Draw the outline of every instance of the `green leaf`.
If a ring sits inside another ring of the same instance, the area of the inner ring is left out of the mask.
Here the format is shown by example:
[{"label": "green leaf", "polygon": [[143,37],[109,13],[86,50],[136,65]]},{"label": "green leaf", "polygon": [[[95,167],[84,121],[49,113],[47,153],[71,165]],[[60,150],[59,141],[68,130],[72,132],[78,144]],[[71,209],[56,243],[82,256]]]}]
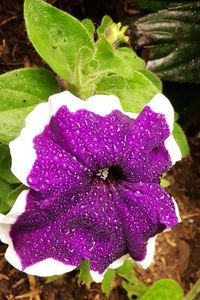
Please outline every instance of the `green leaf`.
[{"label": "green leaf", "polygon": [[123,265],[117,269],[117,274],[122,277],[126,279],[127,281],[131,281],[133,277],[129,276],[133,274],[134,265],[135,265],[133,260],[129,259],[126,259]]},{"label": "green leaf", "polygon": [[51,283],[63,277],[65,275],[61,274],[63,275],[56,275],[47,277],[46,283]]},{"label": "green leaf", "polygon": [[24,124],[24,120],[27,114],[34,108],[36,104],[46,101],[50,95],[54,94],[59,92],[59,87],[57,82],[52,72],[42,68],[28,68],[26,69],[20,69],[13,71],[7,73],[0,76],[0,92],[1,96],[0,101],[0,142],[8,143],[16,137],[19,133]]},{"label": "green leaf", "polygon": [[121,267],[117,269],[117,274],[123,278],[122,286],[127,292],[129,298],[132,299],[133,296],[141,297],[146,291],[148,288],[145,284],[140,281],[137,277],[134,270],[134,263],[132,260],[128,259],[127,259]]},{"label": "green leaf", "polygon": [[94,38],[95,28],[93,21],[92,23],[92,20],[88,19],[85,19],[81,21],[83,22],[82,23],[85,28],[91,37],[93,41]]},{"label": "green leaf", "polygon": [[122,287],[126,290],[128,298],[130,299],[134,299],[133,296],[138,298],[139,295],[139,297],[141,296],[140,293],[138,295],[135,285],[133,285],[133,284],[129,282],[123,281],[121,285],[122,285]]},{"label": "green leaf", "polygon": [[174,120],[175,122],[178,121],[179,118],[179,114],[176,112],[174,112]]},{"label": "green leaf", "polygon": [[161,178],[161,183],[160,181],[161,186],[165,188],[169,186],[170,184],[170,183],[167,179],[163,178]]},{"label": "green leaf", "polygon": [[159,79],[155,75],[150,72],[146,70],[139,71],[132,71],[132,79],[126,79],[121,76],[114,75],[105,77],[97,84],[96,89],[96,93],[109,94],[113,94],[119,97],[123,108],[126,111],[137,113],[139,113],[143,108],[153,97],[157,93],[161,91],[161,83]]},{"label": "green leaf", "polygon": [[8,146],[4,144],[0,144],[0,178],[1,178],[11,184],[19,183],[18,179],[12,174],[10,170],[11,168],[11,158],[9,148]]},{"label": "green leaf", "polygon": [[112,285],[115,278],[116,271],[112,269],[108,269],[105,275],[104,274],[104,278],[102,282],[102,285],[101,285],[103,293],[105,293],[107,297],[108,296],[112,288]]},{"label": "green leaf", "polygon": [[174,6],[143,17],[139,19],[135,22],[135,27],[134,31],[136,35],[135,42],[141,49],[145,59],[147,60],[147,68],[157,74],[161,79],[171,81],[200,83],[200,71],[199,73],[200,65],[200,8],[199,3],[192,2],[188,4],[178,4],[175,8]]},{"label": "green leaf", "polygon": [[186,136],[183,130],[178,123],[174,123],[174,128],[173,133],[172,133],[181,151],[183,157],[187,156],[188,154],[189,156],[190,151]]},{"label": "green leaf", "polygon": [[90,73],[92,71],[88,66],[91,62],[93,59],[93,54],[89,47],[83,47],[79,49],[79,50],[76,57],[76,61],[74,73],[74,80],[76,83],[76,87],[77,91],[74,91],[78,94],[81,94],[82,90],[84,87],[86,83],[86,78]]},{"label": "green leaf", "polygon": [[198,280],[197,281],[190,290],[185,297],[184,300],[198,300],[200,297],[199,298],[200,294],[200,279]]},{"label": "green leaf", "polygon": [[103,36],[101,39],[97,41],[96,46],[96,53],[95,57],[99,62],[100,66],[100,70],[106,72],[106,74],[110,75],[115,74],[122,76],[126,78],[132,78],[132,74],[134,70],[139,70],[144,69],[144,61],[140,58],[138,57],[134,51],[127,47],[121,47],[116,49],[115,50]]},{"label": "green leaf", "polygon": [[6,199],[7,198],[9,193],[11,193],[13,189],[11,185],[5,181],[0,178],[0,212],[2,213],[6,213],[10,208],[10,207],[7,202]]},{"label": "green leaf", "polygon": [[143,300],[173,300],[183,300],[184,295],[183,292],[183,291],[177,282],[173,280],[169,279],[161,279],[153,284],[147,291],[140,299]]},{"label": "green leaf", "polygon": [[86,260],[80,265],[79,270],[80,270],[79,275],[79,285],[82,281],[89,289],[91,283],[93,282],[92,278],[90,274],[89,261]]},{"label": "green leaf", "polygon": [[4,111],[11,108],[13,109],[16,108],[28,107],[34,105],[43,101],[47,100],[50,95],[58,92],[59,88],[58,84],[52,72],[49,71],[43,68],[28,68],[24,69],[20,69],[13,71],[8,72],[0,76],[0,91],[1,95],[0,102],[0,111]]},{"label": "green leaf", "polygon": [[94,46],[90,35],[83,24],[78,20],[67,13],[56,8],[48,4],[41,0],[25,0],[24,7],[25,22],[29,38],[36,50],[40,55],[58,75],[73,84],[73,74],[75,67],[76,55],[81,47],[85,46],[93,50]]},{"label": "green leaf", "polygon": [[35,106],[31,106],[24,108],[10,109],[6,111],[0,111],[0,141],[7,144],[18,136],[20,132],[24,125],[24,121],[26,116],[33,110]]},{"label": "green leaf", "polygon": [[111,17],[107,15],[105,15],[102,19],[100,26],[97,29],[97,34],[99,39],[102,35],[103,35],[105,31],[109,26],[113,24],[113,21]]},{"label": "green leaf", "polygon": [[9,192],[7,196],[5,201],[8,208],[7,211],[11,209],[17,198],[22,191],[27,189],[27,187],[23,185],[20,185],[14,189],[13,187],[12,191]]},{"label": "green leaf", "polygon": [[127,83],[126,78],[125,80],[122,76],[116,75],[110,75],[112,76],[105,77],[98,83],[97,84],[96,89],[96,93],[103,94],[111,94],[116,95],[118,96],[121,92],[122,89],[126,89]]},{"label": "green leaf", "polygon": [[122,26],[121,22],[115,23],[113,21],[110,17],[106,15],[106,16],[103,17],[101,24],[97,29],[97,34],[99,39],[104,38],[111,44],[114,48],[119,46],[119,44],[123,43],[127,43],[129,39],[127,35],[125,35],[125,34],[127,30],[127,26]]},{"label": "green leaf", "polygon": [[142,110],[145,105],[152,99],[155,94],[161,91],[161,87],[160,80],[154,74],[147,71],[148,70],[143,70],[139,71],[133,71],[133,75],[131,80],[127,80],[127,90],[125,89],[121,91],[120,99],[124,110],[133,112],[138,113]]}]

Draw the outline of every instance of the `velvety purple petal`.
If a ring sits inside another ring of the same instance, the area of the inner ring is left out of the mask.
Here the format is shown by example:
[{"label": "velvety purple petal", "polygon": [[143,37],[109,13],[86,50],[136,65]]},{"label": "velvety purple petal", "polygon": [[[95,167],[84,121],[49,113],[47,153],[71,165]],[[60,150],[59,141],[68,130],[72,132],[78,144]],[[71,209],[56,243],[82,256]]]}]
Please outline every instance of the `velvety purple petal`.
[{"label": "velvety purple petal", "polygon": [[125,182],[119,186],[118,185],[117,191],[114,195],[117,210],[121,220],[128,249],[128,251],[134,260],[139,261],[143,260],[145,258],[147,249],[146,249],[148,240],[167,228],[170,228],[180,222],[179,221],[173,201],[166,191],[157,184],[153,183],[134,183],[130,184]]},{"label": "velvety purple petal", "polygon": [[96,178],[90,190],[78,193],[73,196],[60,199],[47,198],[45,207],[45,200],[41,198],[46,196],[32,190],[28,193],[26,210],[11,227],[10,235],[17,255],[20,257],[23,269],[49,258],[59,261],[68,265],[78,265],[85,259],[89,259],[92,270],[101,273],[114,261],[118,259],[126,253],[126,246],[122,228],[112,200],[112,194],[102,180]]},{"label": "velvety purple petal", "polygon": [[147,182],[151,182],[158,179],[160,175],[168,170],[172,163],[168,152],[165,146],[165,141],[170,135],[169,127],[163,114],[156,113],[147,105],[137,118],[132,124],[131,128],[127,136],[126,143],[126,148],[121,165],[124,171],[128,175],[128,180],[132,181],[141,182],[139,181]]},{"label": "velvety purple petal", "polygon": [[98,169],[104,167],[108,167],[119,163],[124,150],[125,138],[129,128],[133,120],[119,111],[115,111],[104,117],[85,110],[80,110],[72,114],[65,105],[58,110],[58,111],[51,121],[51,125],[61,145],[69,151],[82,163],[92,169]]},{"label": "velvety purple petal", "polygon": [[[85,259],[89,259],[92,272],[97,274],[100,278],[102,274],[112,263],[128,253],[137,261],[141,262],[153,257],[146,254],[154,248],[155,236],[164,230],[173,226],[179,222],[177,210],[173,200],[158,184],[160,176],[180,157],[176,147],[169,151],[170,145],[175,145],[170,136],[173,125],[173,110],[168,100],[164,98],[163,107],[159,107],[161,95],[157,95],[135,120],[118,109],[120,103],[114,104],[115,99],[111,97],[110,106],[106,109],[93,101],[101,96],[88,99],[88,105],[93,111],[88,111],[85,103],[76,97],[71,97],[69,93],[62,93],[50,99],[51,103],[51,112],[46,113],[45,122],[40,126],[35,135],[33,120],[36,116],[37,108],[27,123],[29,131],[25,128],[21,138],[11,144],[13,154],[17,148],[25,154],[20,142],[28,138],[25,149],[31,149],[31,154],[26,157],[31,157],[31,162],[24,170],[22,178],[31,187],[30,191],[22,194],[18,199],[13,212],[2,219],[0,226],[3,232],[0,236],[3,241],[9,244],[7,257],[15,265],[12,253],[18,258],[17,267],[33,274],[50,276],[49,269],[45,267],[49,262],[54,264],[53,272],[59,274],[73,269]],[[19,172],[19,164],[15,158],[14,170]],[[23,210],[20,204],[21,198],[23,202]],[[46,111],[47,105],[41,107]],[[101,111],[98,115],[98,106]],[[173,156],[174,149],[177,155]],[[103,96],[105,101],[108,96]]]},{"label": "velvety purple petal", "polygon": [[[26,199],[27,204],[24,212],[17,219],[15,223],[11,227],[10,234],[14,248],[21,261],[22,269],[25,270],[26,268],[46,259],[51,258],[69,265],[76,266],[80,264],[82,260],[80,254],[73,249],[66,237],[67,229],[66,231],[65,224],[70,220],[68,215],[61,229],[61,223],[68,210],[79,202],[79,197],[84,197],[86,193],[85,192],[63,198],[57,199],[53,197],[47,197],[45,202],[45,196],[39,192],[35,192],[34,190],[30,190]],[[65,252],[60,250],[65,246]],[[62,241],[64,245],[60,245]]]},{"label": "velvety purple petal", "polygon": [[60,145],[59,142],[50,125],[48,125],[42,133],[34,138],[33,142],[36,153],[36,159],[31,171],[27,179],[29,186],[34,189],[40,191],[58,191],[63,194],[68,193],[77,189],[77,192],[85,185],[89,183],[92,172],[85,166],[79,162],[75,156],[74,156]]}]

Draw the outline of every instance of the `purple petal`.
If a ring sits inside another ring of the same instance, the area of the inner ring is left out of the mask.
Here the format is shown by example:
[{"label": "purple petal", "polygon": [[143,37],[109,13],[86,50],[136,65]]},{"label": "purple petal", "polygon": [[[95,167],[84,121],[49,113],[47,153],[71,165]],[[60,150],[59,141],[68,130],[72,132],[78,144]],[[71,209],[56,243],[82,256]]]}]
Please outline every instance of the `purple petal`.
[{"label": "purple petal", "polygon": [[[153,99],[143,110],[132,125],[127,137],[126,144],[126,150],[123,157],[122,166],[127,176],[128,180],[139,182],[158,182],[159,177],[168,170],[175,161],[181,159],[180,151],[176,143],[170,135],[173,125],[173,109],[169,101],[162,95],[158,94]],[[168,150],[172,146],[174,152]],[[174,157],[171,157],[173,153]]]},{"label": "purple petal", "polygon": [[[147,266],[153,258],[155,238],[158,233],[177,224],[179,220],[175,204],[168,194],[157,184],[162,173],[166,172],[171,165],[179,156],[176,144],[171,137],[173,118],[173,110],[168,100],[164,99],[162,111],[158,105],[162,96],[158,94],[135,120],[132,115],[123,113],[120,106],[115,97],[105,96],[95,96],[84,102],[69,93],[64,92],[50,98],[50,115],[46,104],[40,105],[30,114],[26,121],[26,126],[19,138],[10,144],[13,157],[13,172],[32,188],[28,193],[23,192],[18,198],[11,212],[1,220],[1,229],[0,238],[9,245],[6,256],[11,263],[18,268],[28,273],[43,276],[47,276],[64,273],[73,269],[85,259],[89,259],[93,276],[99,281],[103,273],[109,266],[117,265],[128,252],[136,260]],[[45,110],[45,117],[41,124],[35,126],[38,111],[41,118]],[[104,101],[105,106],[99,104],[100,98]],[[20,162],[22,166],[22,177],[20,173]],[[172,145],[173,151],[169,150]],[[49,263],[52,267],[48,268]]]},{"label": "purple petal", "polygon": [[68,151],[62,147],[57,139],[55,134],[49,124],[41,134],[34,138],[33,142],[37,157],[35,161],[31,171],[28,176],[27,181],[30,187],[36,190],[41,191],[54,191],[54,192],[58,191],[63,194],[68,193],[77,188],[77,192],[84,186],[90,182],[90,178],[92,174],[89,168],[88,168],[78,161],[77,158]]},{"label": "purple petal", "polygon": [[26,117],[25,122],[25,126],[22,130],[19,136],[13,141],[9,144],[12,160],[12,167],[11,169],[13,173],[23,184],[28,185],[27,180],[28,175],[32,168],[36,158],[36,154],[33,145],[33,141],[34,137],[41,133],[44,129],[46,125],[48,125],[50,121],[50,117],[48,109],[49,105],[48,103],[42,103],[37,105],[33,111]]},{"label": "purple petal", "polygon": [[117,209],[119,212],[121,221],[123,225],[124,232],[129,253],[134,260],[139,261],[144,260],[147,254],[147,248],[148,240],[164,230],[173,226],[179,223],[179,215],[173,201],[166,191],[157,184],[153,183],[124,183],[117,188],[117,193],[115,196],[115,200],[117,204]]},{"label": "purple petal", "polygon": [[130,125],[133,121],[128,116],[124,115],[119,111],[114,111],[104,117],[85,110],[80,110],[74,113],[72,113],[64,106],[59,109],[54,118],[52,118],[51,125],[61,145],[71,153],[83,164],[93,169],[101,168],[106,166],[108,167],[118,163],[123,153],[125,137],[129,129]]},{"label": "purple petal", "polygon": [[[147,254],[147,244],[148,240],[165,229],[173,226],[178,223],[178,220],[173,202],[167,193],[158,184],[137,184],[121,183],[115,187],[105,184],[101,179],[96,179],[89,190],[74,195],[63,197],[58,199],[52,198],[45,199],[45,195],[31,190],[26,198],[26,207],[24,212],[17,218],[15,223],[11,226],[10,235],[15,251],[20,259],[22,265],[21,269],[27,272],[32,268],[35,270],[38,263],[51,259],[71,267],[79,265],[85,259],[89,259],[92,270],[99,273],[103,273],[106,268],[115,260],[128,253],[137,261],[142,261]],[[46,276],[50,274],[48,269],[46,274],[44,268],[41,273]],[[59,273],[59,268],[54,267],[53,272]]]},{"label": "purple petal", "polygon": [[[11,227],[10,232],[10,236],[16,252],[21,261],[22,269],[27,272],[27,268],[50,258],[67,265],[72,266],[77,266],[85,259],[89,259],[92,270],[101,273],[114,261],[118,259],[126,253],[126,246],[122,228],[118,215],[115,210],[115,206],[112,200],[112,194],[101,180],[97,179],[96,183],[94,182],[90,191],[86,191],[73,196],[60,199],[52,199],[52,203],[46,198],[48,204],[45,203],[45,197],[41,193],[30,190],[26,199],[26,206],[25,210]],[[78,201],[81,197],[82,201]],[[43,277],[45,272],[43,269]],[[60,272],[57,269],[56,273]]]}]

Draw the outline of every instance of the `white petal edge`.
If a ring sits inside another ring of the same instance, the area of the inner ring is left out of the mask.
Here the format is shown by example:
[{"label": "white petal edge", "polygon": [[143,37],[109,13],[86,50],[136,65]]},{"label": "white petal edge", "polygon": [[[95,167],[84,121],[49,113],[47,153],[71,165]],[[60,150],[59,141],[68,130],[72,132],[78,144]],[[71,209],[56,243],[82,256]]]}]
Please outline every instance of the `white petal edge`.
[{"label": "white petal edge", "polygon": [[152,262],[154,257],[155,251],[155,243],[157,236],[156,234],[156,236],[149,238],[148,242],[147,243],[147,250],[145,258],[141,261],[135,261],[137,264],[138,265],[144,269],[148,268]]},{"label": "white petal edge", "polygon": [[1,215],[0,226],[0,239],[3,243],[8,244],[8,247],[5,254],[5,257],[9,263],[19,270],[22,270],[21,262],[19,257],[14,249],[12,241],[9,234],[10,230],[12,224],[14,224],[18,216],[22,214],[24,212],[26,204],[26,197],[28,192],[29,191],[25,190],[21,192],[12,208],[8,214],[6,215]]},{"label": "white petal edge", "polygon": [[173,166],[178,160],[179,162],[182,158],[182,155],[179,147],[174,138],[172,134],[165,140],[164,145],[165,143],[165,148],[166,148],[169,154],[172,164]]},{"label": "white petal edge", "polygon": [[28,186],[27,178],[30,173],[36,159],[36,154],[33,143],[33,139],[38,135],[44,130],[45,126],[49,124],[50,118],[51,116],[56,114],[56,113],[60,107],[65,106],[72,112],[76,112],[77,110],[84,109],[95,113],[99,115],[104,116],[110,113],[114,110],[120,110],[124,114],[134,119],[139,115],[137,114],[124,112],[122,108],[119,100],[116,96],[108,95],[96,95],[91,97],[84,101],[70,93],[69,91],[66,91],[53,95],[49,97],[49,102],[39,104],[35,108],[25,119],[25,126],[22,130],[19,136],[9,144],[11,154],[12,158],[12,164],[11,169],[14,175],[24,184]]},{"label": "white petal edge", "polygon": [[[150,238],[147,243],[147,252],[145,258],[141,261],[136,261],[137,264],[144,269],[148,268],[152,262],[154,257],[155,251],[155,245],[156,239],[158,235],[154,235],[156,236]],[[180,223],[182,222],[179,211],[178,206],[174,198],[172,196],[172,199],[174,206],[177,219],[178,219],[178,223]],[[172,228],[167,228],[162,232],[169,232],[171,229]]]},{"label": "white petal edge", "polygon": [[107,270],[107,269],[102,273],[100,273],[96,271],[90,270],[90,274],[94,282],[98,283],[102,282],[102,281]]},{"label": "white petal edge", "polygon": [[69,272],[75,269],[78,266],[67,265],[52,258],[48,258],[24,269],[23,272],[28,273],[26,274],[34,275],[42,277],[45,277],[57,275],[61,275],[65,273]]},{"label": "white petal edge", "polygon": [[23,270],[21,263],[20,258],[17,254],[13,246],[12,240],[9,233],[12,225],[16,222],[18,216],[22,214],[25,210],[26,204],[26,198],[29,191],[27,190],[21,192],[11,210],[7,215],[0,214],[0,239],[3,243],[8,244],[8,247],[5,254],[5,257],[9,263],[17,269],[31,275],[35,275],[44,277],[48,276],[59,275],[69,272],[75,269],[78,266],[67,265],[52,258],[48,258],[33,265],[28,267]]},{"label": "white petal edge", "polygon": [[178,223],[181,223],[182,221],[179,210],[178,206],[174,198],[172,196],[172,200],[174,205],[176,216],[178,220]]},{"label": "white petal edge", "polygon": [[102,282],[103,279],[105,274],[106,273],[108,269],[116,269],[123,265],[123,264],[127,258],[130,258],[130,255],[128,254],[123,255],[121,258],[120,258],[115,261],[108,266],[110,267],[106,268],[106,270],[102,273],[100,273],[97,271],[90,270],[90,274],[94,282],[98,283]]},{"label": "white petal edge", "polygon": [[111,269],[116,269],[123,265],[123,263],[124,263],[126,259],[130,258],[130,255],[128,254],[127,254],[123,255],[123,256],[112,263],[110,264],[108,268]]},{"label": "white petal edge", "polygon": [[22,130],[19,136],[9,144],[12,159],[12,163],[11,170],[13,173],[23,184],[28,186],[27,178],[30,173],[36,158],[36,154],[33,143],[33,139],[44,130],[45,126],[49,123],[50,118],[49,111],[49,103],[41,103],[35,107],[33,111],[26,117],[25,122],[25,126]]},{"label": "white petal edge", "polygon": [[114,110],[118,110],[122,112],[124,114],[130,117],[135,119],[138,115],[133,113],[125,112],[123,110],[119,100],[117,96],[111,95],[96,95],[92,96],[86,100],[84,101],[70,93],[69,91],[66,91],[50,96],[49,100],[50,104],[50,109],[51,115],[55,115],[59,109],[63,106],[67,106],[67,107],[70,111],[71,112],[75,112],[81,109],[85,109],[88,111],[92,112],[101,116],[105,116],[109,114]]},{"label": "white petal edge", "polygon": [[174,110],[169,100],[163,94],[159,93],[153,97],[153,99],[146,105],[152,108],[150,109],[156,113],[159,113],[164,115],[167,123],[169,127],[170,133],[173,131],[174,121]]},{"label": "white petal edge", "polygon": [[1,212],[0,215],[0,223],[2,221],[5,216],[5,214],[4,216]]},{"label": "white petal edge", "polygon": [[28,192],[28,190],[23,190],[17,198],[12,208],[8,214],[6,215],[1,214],[0,227],[0,240],[4,243],[12,246],[12,241],[9,234],[11,226],[11,225],[15,223],[18,216],[19,216],[25,211],[26,203],[26,199]]}]

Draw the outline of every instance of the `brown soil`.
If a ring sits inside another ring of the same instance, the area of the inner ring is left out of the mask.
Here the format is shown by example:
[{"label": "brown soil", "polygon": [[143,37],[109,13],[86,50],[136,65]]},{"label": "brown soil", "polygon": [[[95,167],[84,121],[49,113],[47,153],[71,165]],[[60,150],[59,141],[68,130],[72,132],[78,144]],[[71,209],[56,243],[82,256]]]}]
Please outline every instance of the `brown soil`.
[{"label": "brown soil", "polygon": [[[151,267],[147,270],[136,269],[137,274],[140,279],[147,284],[150,284],[156,280],[162,278],[173,278],[179,282],[186,292],[189,290],[200,276],[200,199],[200,181],[199,177],[200,169],[200,160],[199,151],[200,141],[197,139],[190,139],[191,151],[191,156],[178,163],[173,167],[168,176],[171,184],[168,190],[175,198],[179,206],[183,222],[170,231],[159,236],[157,243],[155,260]],[[69,300],[79,300],[83,299],[96,300],[107,299],[101,291],[100,285],[96,284],[92,284],[89,290],[84,285],[80,286],[77,282],[77,272],[73,272],[56,281],[57,282],[47,284],[44,279],[40,279],[33,276],[28,276],[20,272],[13,268],[5,261],[4,254],[6,246],[0,243],[0,300],[26,299],[35,300],[43,299],[50,300],[56,299]],[[1,0],[0,7],[0,72],[3,73],[20,67],[39,66],[46,66],[29,43],[27,39],[23,21],[22,8],[22,1],[18,0]],[[92,5],[95,1],[78,0],[74,1],[52,0],[48,2],[51,2],[80,18],[88,16],[92,18],[98,22],[105,13],[109,14],[117,20],[121,19],[128,13],[122,1],[117,1],[118,5],[113,5],[114,1],[102,1],[99,14],[97,8]],[[118,285],[116,280],[113,287],[109,300],[123,300],[128,299],[124,290]]]}]

